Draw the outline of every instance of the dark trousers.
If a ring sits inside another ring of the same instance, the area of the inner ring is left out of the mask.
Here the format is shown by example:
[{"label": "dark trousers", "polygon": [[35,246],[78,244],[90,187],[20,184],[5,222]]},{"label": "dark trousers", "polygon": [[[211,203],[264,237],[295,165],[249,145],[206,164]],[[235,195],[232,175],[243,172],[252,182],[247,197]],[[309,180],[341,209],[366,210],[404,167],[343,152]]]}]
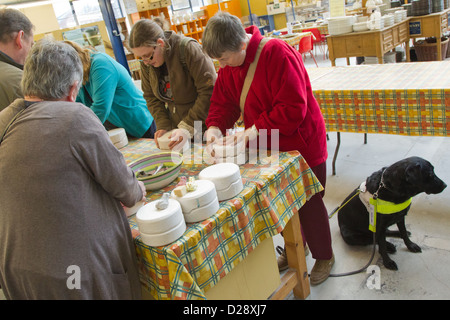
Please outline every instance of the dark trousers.
[{"label": "dark trousers", "polygon": [[[154,134],[156,131],[156,124],[154,120],[151,125],[144,135],[143,134],[142,138],[148,138],[152,139],[154,138]],[[117,127],[108,121],[105,121],[104,126],[106,130],[111,130],[117,128]],[[126,134],[130,137],[134,137],[129,134],[128,133]]]},{"label": "dark trousers", "polygon": [[[333,253],[331,243],[331,237],[328,214],[327,210],[323,201],[324,191],[320,192],[321,193],[316,194],[301,207],[299,211],[299,215],[301,226],[304,244],[307,243],[313,258],[321,260],[327,260],[331,259]],[[315,167],[311,168],[314,173],[324,188],[325,190],[326,178],[326,162],[325,162]]]},{"label": "dark trousers", "polygon": [[153,121],[150,127],[147,131],[142,137],[143,138],[148,138],[152,139],[154,138],[154,134],[156,131],[156,126],[155,121]]}]

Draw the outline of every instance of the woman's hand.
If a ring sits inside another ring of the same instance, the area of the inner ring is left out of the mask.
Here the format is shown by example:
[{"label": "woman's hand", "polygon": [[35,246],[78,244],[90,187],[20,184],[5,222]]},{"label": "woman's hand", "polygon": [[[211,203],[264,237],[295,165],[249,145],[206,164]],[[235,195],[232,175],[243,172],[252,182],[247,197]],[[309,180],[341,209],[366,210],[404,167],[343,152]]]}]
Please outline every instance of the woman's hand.
[{"label": "woman's hand", "polygon": [[146,199],[146,188],[143,182],[138,180],[138,183],[142,191],[143,195],[142,199],[141,200],[141,201],[145,201]]},{"label": "woman's hand", "polygon": [[184,145],[190,141],[191,137],[189,132],[185,129],[176,129],[174,130],[173,130],[169,138],[171,141],[168,146],[171,150],[180,151],[183,149]]},{"label": "woman's hand", "polygon": [[254,125],[244,131],[242,131],[238,132],[232,135],[226,136],[223,140],[223,145],[231,146],[238,145],[242,145],[243,150],[239,150],[239,151],[243,151],[246,147],[248,142],[257,139],[258,135],[258,131]]},{"label": "woman's hand", "polygon": [[204,134],[206,142],[206,147],[204,152],[209,156],[213,157],[214,159],[214,150],[213,145],[219,142],[220,142],[223,136],[221,130],[217,127],[209,127],[207,131]]}]

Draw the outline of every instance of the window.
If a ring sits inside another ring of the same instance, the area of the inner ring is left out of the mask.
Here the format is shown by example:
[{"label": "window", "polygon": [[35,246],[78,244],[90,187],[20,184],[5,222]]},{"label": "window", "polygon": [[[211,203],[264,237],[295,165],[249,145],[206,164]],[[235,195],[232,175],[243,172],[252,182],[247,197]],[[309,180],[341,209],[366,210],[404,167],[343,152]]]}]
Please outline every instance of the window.
[{"label": "window", "polygon": [[185,11],[194,12],[200,10],[201,7],[204,6],[204,0],[172,0],[172,10],[173,12],[180,11]]},{"label": "window", "polygon": [[[75,1],[67,0],[52,0],[53,7],[59,24],[62,29],[73,27],[93,22],[102,21],[103,19],[98,1],[86,0],[79,0]],[[120,7],[119,0],[111,0],[111,4],[113,8],[116,19],[123,17],[123,13]]]}]

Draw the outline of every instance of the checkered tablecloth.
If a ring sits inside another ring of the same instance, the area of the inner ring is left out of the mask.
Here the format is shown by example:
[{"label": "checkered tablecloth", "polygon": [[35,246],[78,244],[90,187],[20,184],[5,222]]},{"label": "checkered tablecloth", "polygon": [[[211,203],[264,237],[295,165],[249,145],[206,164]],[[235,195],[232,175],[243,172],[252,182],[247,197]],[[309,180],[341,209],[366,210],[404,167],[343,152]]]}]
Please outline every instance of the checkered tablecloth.
[{"label": "checkered tablecloth", "polygon": [[[155,299],[205,299],[204,292],[215,285],[264,240],[281,232],[293,214],[294,210],[299,208],[314,194],[323,189],[319,182],[301,155],[297,151],[279,153],[278,161],[274,161],[274,157],[261,157],[256,164],[248,164],[240,166],[241,175],[244,183],[244,190],[233,199],[221,202],[219,211],[210,218],[198,223],[190,224],[182,237],[172,244],[164,247],[151,247],[142,243],[135,216],[131,216],[129,220],[135,244],[140,271],[140,279]],[[138,139],[131,142],[121,150],[128,163],[141,157],[159,151],[151,139]],[[196,176],[206,165],[197,163],[193,155],[182,166],[180,176]],[[175,187],[177,179],[168,186],[161,190],[149,193],[147,199],[150,201],[158,199],[163,192],[169,192]]]},{"label": "checkered tablecloth", "polygon": [[393,134],[417,136],[450,136],[450,62],[446,61],[422,62],[321,68],[312,68],[308,69],[314,94],[320,106],[325,119],[327,131],[348,132]]}]

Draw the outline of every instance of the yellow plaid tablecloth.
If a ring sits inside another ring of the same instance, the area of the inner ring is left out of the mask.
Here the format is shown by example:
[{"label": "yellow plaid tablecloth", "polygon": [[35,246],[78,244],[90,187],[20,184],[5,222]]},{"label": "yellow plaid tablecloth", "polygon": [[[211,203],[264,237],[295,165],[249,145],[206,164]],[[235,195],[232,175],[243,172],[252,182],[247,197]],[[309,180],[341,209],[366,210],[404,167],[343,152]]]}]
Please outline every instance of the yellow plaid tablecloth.
[{"label": "yellow plaid tablecloth", "polygon": [[[323,190],[321,185],[301,155],[297,151],[280,153],[278,162],[269,157],[260,159],[257,164],[246,164],[239,167],[244,184],[244,190],[233,199],[221,202],[219,212],[200,223],[190,224],[182,237],[172,244],[164,247],[151,247],[142,243],[135,216],[130,216],[129,221],[135,243],[140,273],[140,279],[155,299],[205,299],[204,292],[215,285],[220,279],[226,275],[264,240],[281,232],[284,228],[296,209],[300,208],[312,195]],[[152,139],[139,139],[130,142],[127,146],[121,149],[127,163],[149,154],[159,152]],[[196,176],[206,165],[188,161],[182,165],[180,176]],[[152,201],[157,199],[165,192],[169,192],[178,184],[176,180],[168,186],[159,191],[148,193],[147,200]]]},{"label": "yellow plaid tablecloth", "polygon": [[348,132],[393,134],[419,136],[450,136],[450,61],[438,61],[436,62],[422,62],[321,68],[312,68],[308,69],[314,94],[321,108],[326,124],[327,131]]}]

